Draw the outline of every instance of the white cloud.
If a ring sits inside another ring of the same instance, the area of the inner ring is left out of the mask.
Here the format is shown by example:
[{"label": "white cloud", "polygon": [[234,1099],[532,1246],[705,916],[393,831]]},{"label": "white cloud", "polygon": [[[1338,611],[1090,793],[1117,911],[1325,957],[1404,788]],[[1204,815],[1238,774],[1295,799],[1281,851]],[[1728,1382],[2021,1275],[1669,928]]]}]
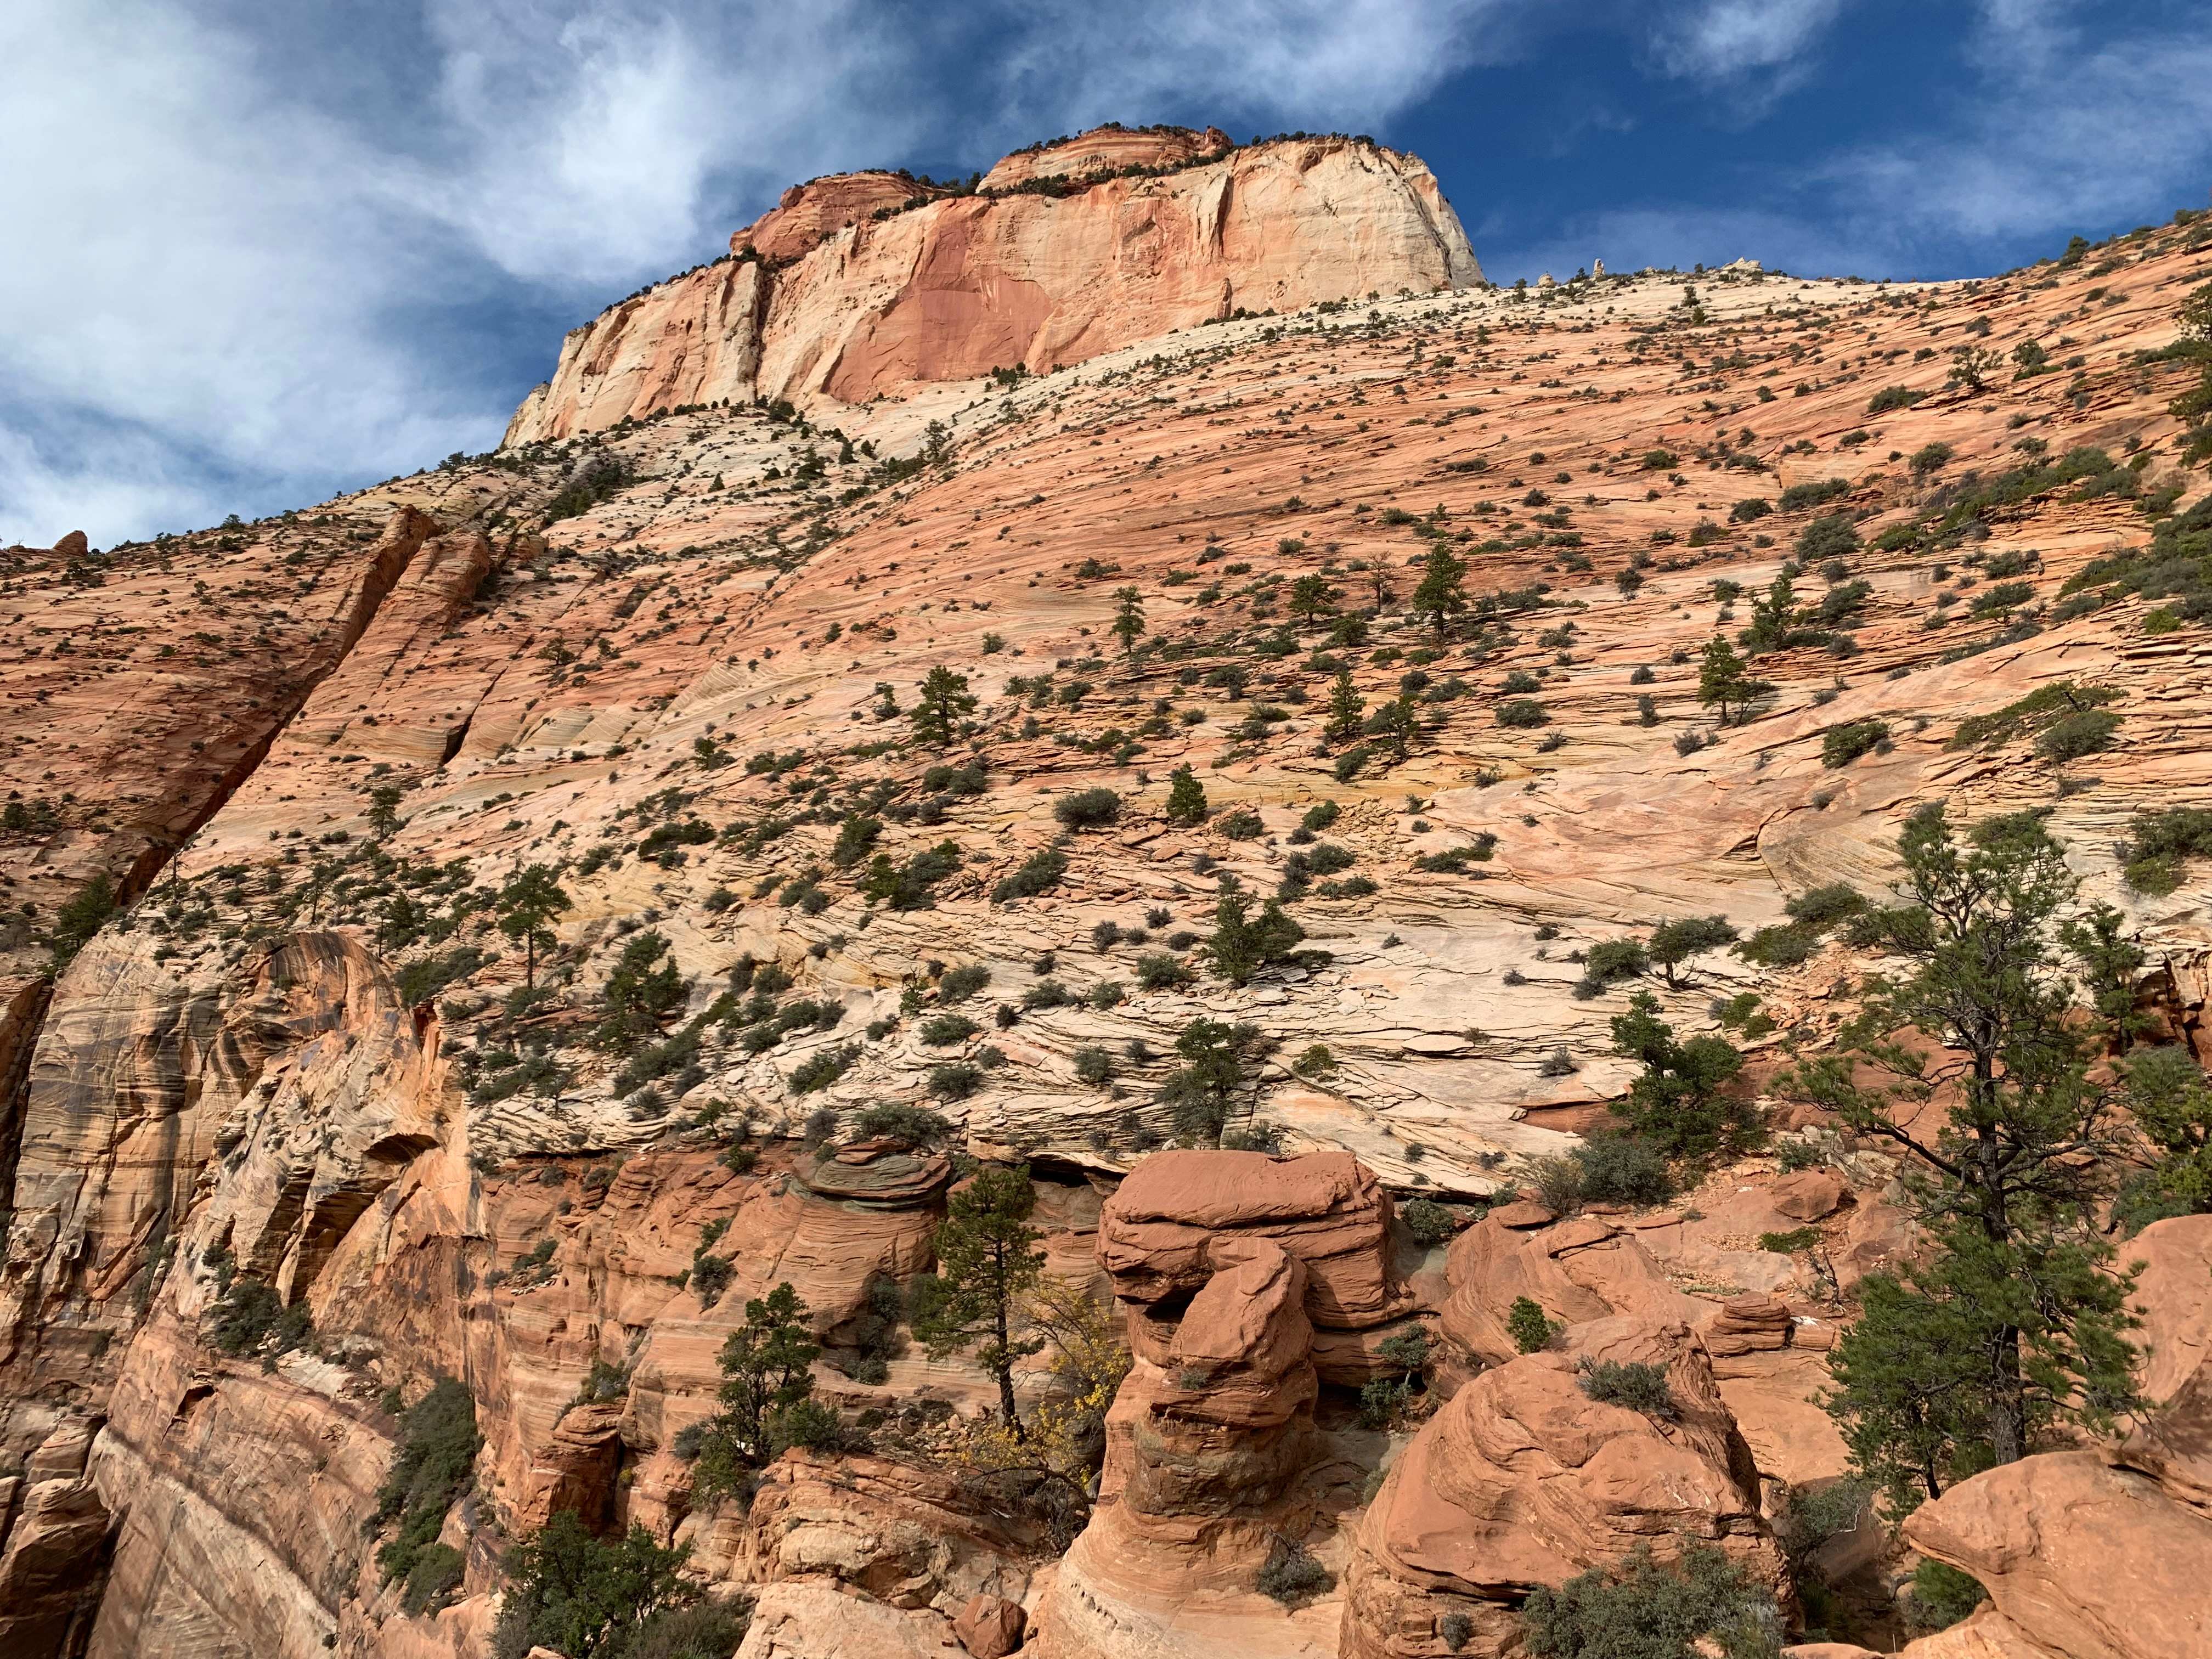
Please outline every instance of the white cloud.
[{"label": "white cloud", "polygon": [[1988,0],[1965,58],[1980,83],[1948,129],[1848,153],[1823,171],[1852,214],[1900,241],[1929,229],[1987,239],[2101,228],[2122,216],[2156,216],[2202,199],[2208,132],[2212,132],[2212,19],[2200,15],[2184,27],[2127,31],[2103,10],[2041,0]]},{"label": "white cloud", "polygon": [[1001,76],[1022,108],[1075,122],[1130,116],[1167,101],[1201,104],[1218,118],[1275,119],[1304,128],[1358,127],[1418,103],[1452,75],[1474,64],[1501,62],[1516,51],[1527,9],[1498,0],[1153,0],[1113,7],[1080,1],[1019,9],[1030,23]]},{"label": "white cloud", "polygon": [[1727,78],[1792,67],[1838,17],[1844,0],[1701,0],[1688,10],[1662,20],[1651,33],[1651,46],[1660,64],[1672,75],[1704,79]]}]

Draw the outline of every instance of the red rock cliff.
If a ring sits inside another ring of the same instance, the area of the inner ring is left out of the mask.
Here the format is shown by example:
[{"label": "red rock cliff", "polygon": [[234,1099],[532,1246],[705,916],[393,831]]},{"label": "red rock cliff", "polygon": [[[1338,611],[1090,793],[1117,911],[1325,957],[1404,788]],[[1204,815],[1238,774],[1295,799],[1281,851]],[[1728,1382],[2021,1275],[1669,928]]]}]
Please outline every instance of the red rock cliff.
[{"label": "red rock cliff", "polygon": [[[922,383],[976,378],[998,367],[1065,365],[1237,312],[1288,311],[1330,300],[1465,288],[1482,280],[1479,264],[1434,177],[1420,161],[1358,139],[1314,137],[1232,149],[1219,133],[1105,130],[1000,161],[974,195],[942,196],[905,211],[902,204],[935,192],[896,174],[870,172],[817,180],[787,191],[779,206],[732,238],[734,255],[626,300],[567,337],[553,379],[526,398],[505,435],[508,444],[565,437],[676,405],[760,398],[857,404]],[[1045,178],[1073,179],[1056,196],[1033,187]]]}]

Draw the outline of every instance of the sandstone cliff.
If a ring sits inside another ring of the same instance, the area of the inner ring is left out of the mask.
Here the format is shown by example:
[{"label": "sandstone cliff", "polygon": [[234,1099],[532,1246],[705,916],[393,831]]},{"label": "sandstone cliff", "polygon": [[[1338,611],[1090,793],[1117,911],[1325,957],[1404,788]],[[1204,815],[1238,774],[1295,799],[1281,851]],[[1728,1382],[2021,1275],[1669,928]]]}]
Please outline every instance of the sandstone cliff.
[{"label": "sandstone cliff", "polygon": [[781,398],[807,405],[864,404],[927,383],[975,380],[997,368],[1049,369],[1239,313],[1289,312],[1320,302],[1461,289],[1482,280],[1474,252],[1433,176],[1419,161],[1364,141],[1312,137],[1234,149],[1219,134],[1101,132],[1006,159],[986,175],[977,193],[951,197],[882,173],[846,175],[793,188],[778,207],[732,238],[732,256],[627,300],[568,337],[552,380],[526,399],[506,433],[508,445],[562,438],[686,404]]},{"label": "sandstone cliff", "polygon": [[[600,340],[635,383],[570,397],[576,428],[279,518],[125,548],[0,553],[21,621],[0,632],[9,813],[0,827],[0,1172],[9,1186],[0,1340],[0,1641],[151,1659],[483,1659],[513,1542],[558,1509],[692,1545],[695,1580],[759,1598],[749,1659],[1103,1641],[1127,1652],[1435,1653],[1449,1607],[1498,1648],[1525,1587],[1620,1559],[1655,1516],[1766,1566],[1771,1484],[1832,1479],[1844,1451],[1814,1401],[1855,1279],[1911,1248],[1891,1156],[1759,1091],[1785,1052],[1820,1053],[1875,962],[1833,933],[1773,969],[1715,951],[1680,975],[1577,990],[1589,951],[1669,917],[1723,914],[1748,931],[1826,882],[1886,892],[1904,814],[1938,796],[1967,816],[2034,805],[2146,956],[2136,989],[2151,1036],[2209,1056],[2205,861],[2160,894],[2122,878],[2130,817],[2212,786],[2212,652],[2166,599],[2091,577],[2197,512],[2204,481],[2175,458],[2173,315],[2209,242],[2188,226],[2121,239],[2079,267],[1909,289],[1735,272],[1633,276],[1522,297],[1462,289],[1441,211],[1414,235],[1413,165],[1334,139],[1233,151],[1096,134],[999,173],[1006,187],[1108,164],[1179,170],[911,207],[896,174],[806,185],[753,229],[762,254],[654,290],[729,291],[714,390],[684,331]],[[1112,1414],[1098,1500],[1075,1551],[976,1495],[930,1448],[996,1399],[975,1365],[884,1340],[886,1291],[927,1269],[953,1160],[846,1133],[884,1103],[941,1112],[958,1153],[1032,1165],[1053,1271],[1115,1296],[1138,1361]],[[2184,1545],[2203,1510],[2201,1237],[2170,1221],[2143,1233],[2160,1414],[2120,1447],[2047,1453],[1931,1506],[1923,1547],[1986,1574],[1995,1600],[1951,1650],[2046,1655],[2118,1638],[2100,1527],[2124,1510]],[[1731,1030],[1775,1143],[1658,1207],[1448,1209],[1449,1246],[1415,1240],[1410,1200],[1513,1200],[1527,1159],[1571,1149],[1631,1078],[1608,1034],[1635,983],[1680,1031]],[[1143,311],[1103,248],[1132,222],[1182,263],[1207,179],[1224,184],[1223,248],[1299,246],[1237,240],[1239,202],[1345,203],[1343,261],[1430,259],[1350,313],[1241,289],[1229,305],[1280,313],[1138,338],[980,402],[931,378],[1027,361],[1053,330]],[[764,1472],[752,1507],[697,1502],[684,1433],[716,1409],[717,1356],[750,1297],[782,1281],[804,1288],[821,1391],[875,1449],[787,1457]],[[467,1385],[484,1444],[441,1530],[463,1577],[414,1614],[375,1565],[374,1509],[410,1401],[441,1375]],[[1799,564],[1799,597],[1838,626],[1762,657],[1757,718],[1722,726],[1698,702],[1697,659],[1831,513],[1856,538],[1832,580]],[[1042,259],[1065,215],[1072,286],[1021,289],[1024,335],[925,364],[916,262],[960,286],[1002,246]],[[1170,1152],[1178,1042],[1205,1022],[1243,1047],[1224,1121],[1285,1154]],[[1231,983],[1199,949],[1226,873],[1287,905],[1311,951]],[[1589,1410],[1565,1365],[1583,1352],[1663,1362],[1695,1418],[1670,1430]],[[2054,760],[2002,712],[2059,684],[2116,692],[2109,743],[2086,764]],[[1973,391],[1944,383],[1948,349],[1984,332],[2081,359]],[[1414,1329],[1434,1337],[1415,1421],[1364,1426],[1358,1393]],[[556,866],[570,902],[531,953],[499,927],[498,892],[531,863]],[[1466,562],[1477,619],[1449,632],[1406,609],[1416,561],[1440,545]],[[669,986],[648,1038],[602,1035],[611,984],[642,949]],[[949,744],[911,741],[904,713],[939,665],[977,698]],[[1327,734],[1338,676],[1373,710],[1406,698],[1405,752]],[[1338,1585],[1288,1610],[1255,1588],[1279,1538],[1297,1539]],[[1503,1315],[1525,1294],[1566,1328],[1558,1357],[1516,1357]],[[242,1286],[312,1333],[225,1349]],[[846,293],[878,299],[781,334],[767,320]],[[1211,813],[1170,822],[1169,775],[1188,765]],[[1834,1281],[1762,1238],[1811,1228]],[[1099,786],[1120,796],[1110,823],[1055,810]],[[1838,765],[1828,734],[1870,721],[1884,737]],[[1109,633],[1127,586],[1144,612],[1131,650]],[[61,915],[106,875],[117,913]],[[2037,1503],[2040,1565],[2006,1517]],[[741,405],[617,423],[664,402]]]}]

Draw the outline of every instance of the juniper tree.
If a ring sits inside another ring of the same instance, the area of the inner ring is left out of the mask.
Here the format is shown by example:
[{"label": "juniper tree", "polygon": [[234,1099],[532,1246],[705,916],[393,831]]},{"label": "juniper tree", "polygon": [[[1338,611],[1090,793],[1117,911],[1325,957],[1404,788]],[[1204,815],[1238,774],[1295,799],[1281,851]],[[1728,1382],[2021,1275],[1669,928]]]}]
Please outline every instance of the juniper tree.
[{"label": "juniper tree", "polygon": [[1659,1005],[1650,993],[1640,990],[1632,999],[1629,1010],[1610,1023],[1615,1053],[1639,1061],[1644,1068],[1623,1099],[1613,1103],[1611,1110],[1626,1120],[1631,1129],[1675,1157],[1700,1157],[1725,1147],[1741,1147],[1755,1135],[1758,1123],[1748,1103],[1723,1097],[1721,1091],[1741,1071],[1742,1054],[1723,1037],[1704,1034],[1678,1042],[1672,1027],[1658,1018]]},{"label": "juniper tree", "polygon": [[702,1497],[741,1488],[746,1470],[765,1462],[775,1454],[775,1431],[779,1416],[812,1396],[811,1364],[821,1352],[810,1327],[810,1310],[788,1281],[778,1284],[767,1297],[747,1301],[744,1323],[728,1334],[717,1358],[724,1377],[718,1393],[724,1410],[708,1422],[696,1466],[693,1490]]},{"label": "juniper tree", "polygon": [[[1912,964],[1903,978],[1869,980],[1861,1013],[1843,1029],[1832,1054],[1799,1065],[1787,1084],[1858,1131],[1896,1145],[1906,1157],[1911,1202],[1930,1240],[1923,1259],[1894,1274],[1871,1274],[1861,1287],[1866,1310],[1831,1361],[1839,1386],[1829,1401],[1858,1467],[1905,1507],[1981,1468],[2018,1461],[2044,1429],[2064,1421],[2102,1430],[2132,1406],[2130,1274],[2112,1271],[2112,1249],[2094,1224],[2101,1163],[2116,1149],[2107,1103],[2087,1081],[2088,1043],[2071,1017],[2075,989],[2052,948],[2052,917],[2075,884],[2041,817],[2030,811],[1986,818],[1960,838],[1940,803],[1917,811],[1900,835],[1903,902],[1858,918],[1852,937]],[[1932,1128],[1922,1108],[1937,1091],[1929,1056],[1896,1034],[1918,1030],[1966,1059]]]},{"label": "juniper tree", "polygon": [[1190,1141],[1218,1141],[1239,1091],[1249,1082],[1246,1064],[1271,1047],[1257,1026],[1244,1022],[1229,1023],[1201,1018],[1193,1020],[1176,1038],[1176,1053],[1183,1063],[1164,1082],[1161,1098],[1170,1107],[1177,1133]]},{"label": "juniper tree", "polygon": [[1678,919],[1656,927],[1645,947],[1650,960],[1659,966],[1669,988],[1679,988],[1677,969],[1691,958],[1735,942],[1741,935],[1721,915]]}]

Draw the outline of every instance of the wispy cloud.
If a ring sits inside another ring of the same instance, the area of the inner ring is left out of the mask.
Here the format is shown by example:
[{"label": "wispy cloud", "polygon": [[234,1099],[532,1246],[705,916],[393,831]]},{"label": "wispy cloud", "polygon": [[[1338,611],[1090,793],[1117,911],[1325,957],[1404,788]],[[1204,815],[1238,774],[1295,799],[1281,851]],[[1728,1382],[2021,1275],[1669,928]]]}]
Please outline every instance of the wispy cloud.
[{"label": "wispy cloud", "polygon": [[1850,213],[1903,239],[1931,226],[1983,239],[2104,225],[2118,214],[2155,215],[2201,197],[2206,185],[2207,134],[2212,132],[2212,17],[2185,13],[2179,26],[2128,28],[2100,8],[2043,0],[1985,0],[1976,39],[1966,56],[1972,88],[1948,123],[1930,131],[1850,151],[1821,171]]},{"label": "wispy cloud", "polygon": [[1704,78],[1726,78],[1794,67],[1844,10],[1844,0],[1698,0],[1698,3],[1662,19],[1653,28],[1650,45],[1660,64],[1672,75]]}]

